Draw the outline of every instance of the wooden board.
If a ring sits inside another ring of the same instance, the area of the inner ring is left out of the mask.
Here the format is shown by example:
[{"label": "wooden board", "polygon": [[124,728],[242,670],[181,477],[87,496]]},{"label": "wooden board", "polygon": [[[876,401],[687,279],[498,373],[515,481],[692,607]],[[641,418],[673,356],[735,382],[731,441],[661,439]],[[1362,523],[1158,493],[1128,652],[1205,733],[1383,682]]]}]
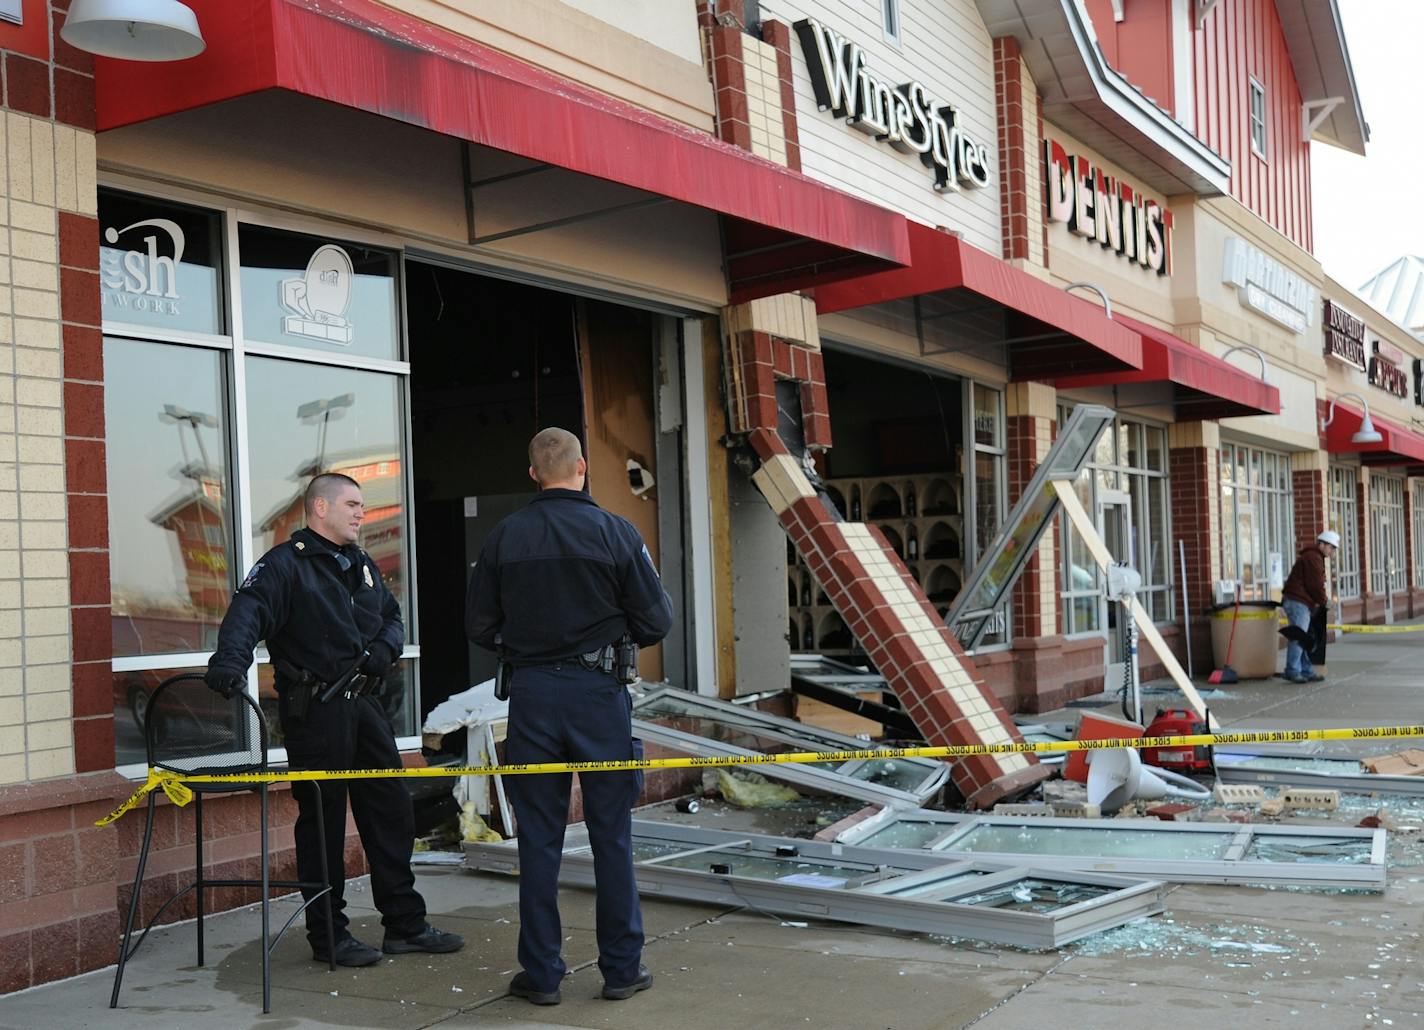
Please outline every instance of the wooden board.
[{"label": "wooden board", "polygon": [[[604,509],[627,518],[639,530],[651,555],[659,555],[657,494],[663,486],[656,467],[656,428],[654,408],[654,340],[652,319],[649,313],[592,300],[579,300],[577,310],[584,399],[585,445],[591,495]],[[648,470],[656,481],[653,489],[640,496],[632,494],[626,462],[631,458]],[[643,649],[638,666],[644,679],[661,680],[663,673],[661,645]],[[676,491],[675,483],[666,485]]]},{"label": "wooden board", "polygon": [[[1219,724],[1209,712],[1203,700],[1156,628],[1151,618],[1134,596],[1129,604],[1140,635],[1162,662],[1168,673],[1196,713],[1208,721],[1210,730],[1219,729]],[[1067,515],[1105,576],[1110,565],[1114,564],[1114,560],[1100,536],[1092,519],[1082,505],[1070,480],[1053,480],[1052,485]]]}]

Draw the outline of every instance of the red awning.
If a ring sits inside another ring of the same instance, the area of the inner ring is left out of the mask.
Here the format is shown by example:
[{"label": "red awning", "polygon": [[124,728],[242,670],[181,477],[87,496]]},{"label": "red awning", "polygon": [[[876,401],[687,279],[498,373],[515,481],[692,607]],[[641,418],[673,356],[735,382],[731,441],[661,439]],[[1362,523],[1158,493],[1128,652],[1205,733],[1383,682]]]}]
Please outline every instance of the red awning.
[{"label": "red awning", "polygon": [[1113,319],[1141,335],[1143,343],[1143,365],[1140,371],[1062,377],[1055,382],[1059,388],[1140,383],[1171,383],[1176,421],[1191,421],[1280,413],[1280,396],[1277,388],[1168,332],[1119,313]]},{"label": "red awning", "polygon": [[1378,443],[1356,443],[1350,438],[1360,430],[1363,420],[1362,412],[1336,400],[1333,420],[1325,430],[1326,450],[1333,454],[1358,454],[1364,464],[1392,465],[1405,464],[1417,465],[1424,464],[1424,436],[1402,427],[1371,412],[1371,421],[1383,439]]},{"label": "red awning", "polygon": [[1005,348],[1011,380],[1047,380],[1072,373],[1129,371],[1142,368],[1142,343],[1139,334],[1107,318],[1099,306],[1070,295],[949,234],[914,222],[909,223],[911,266],[817,288],[817,311],[827,313],[899,301],[911,301],[922,343],[931,318],[954,342],[942,349]]},{"label": "red awning", "polygon": [[283,89],[402,121],[482,145],[717,212],[723,216],[729,290],[735,302],[904,265],[910,258],[903,216],[834,189],[695,130],[541,70],[451,32],[367,0],[187,0],[198,15],[208,49],[199,57],[170,64],[96,60],[98,128],[102,131],[270,89]]}]

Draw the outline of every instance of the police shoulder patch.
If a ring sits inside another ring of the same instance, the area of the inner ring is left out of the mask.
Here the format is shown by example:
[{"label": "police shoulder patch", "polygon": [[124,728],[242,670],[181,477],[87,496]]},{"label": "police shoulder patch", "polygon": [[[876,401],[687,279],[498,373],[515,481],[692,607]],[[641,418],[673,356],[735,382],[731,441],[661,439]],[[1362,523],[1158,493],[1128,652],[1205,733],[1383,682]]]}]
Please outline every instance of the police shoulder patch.
[{"label": "police shoulder patch", "polygon": [[264,567],[264,562],[257,562],[249,572],[239,588],[240,590],[250,587],[256,580]]}]

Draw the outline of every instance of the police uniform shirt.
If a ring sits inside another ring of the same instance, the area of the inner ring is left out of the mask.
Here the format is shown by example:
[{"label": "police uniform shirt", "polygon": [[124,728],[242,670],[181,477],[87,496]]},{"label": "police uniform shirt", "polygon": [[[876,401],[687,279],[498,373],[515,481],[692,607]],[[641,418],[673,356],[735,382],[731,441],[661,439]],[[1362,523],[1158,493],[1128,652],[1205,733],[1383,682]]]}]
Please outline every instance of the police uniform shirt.
[{"label": "police uniform shirt", "polygon": [[233,597],[220,629],[218,647],[210,666],[243,674],[251,663],[257,642],[264,640],[273,658],[280,658],[326,682],[336,681],[374,640],[384,641],[399,656],[405,639],[400,609],[369,555],[356,545],[338,546],[308,528],[298,529],[289,540],[268,551],[254,566]]},{"label": "police uniform shirt", "polygon": [[515,665],[555,661],[599,649],[620,639],[626,631],[641,647],[659,642],[672,627],[672,606],[639,532],[627,519],[602,510],[586,492],[565,489],[545,489],[524,508],[500,521],[485,543],[471,578],[467,595],[466,626],[470,641],[489,650],[501,649]]}]

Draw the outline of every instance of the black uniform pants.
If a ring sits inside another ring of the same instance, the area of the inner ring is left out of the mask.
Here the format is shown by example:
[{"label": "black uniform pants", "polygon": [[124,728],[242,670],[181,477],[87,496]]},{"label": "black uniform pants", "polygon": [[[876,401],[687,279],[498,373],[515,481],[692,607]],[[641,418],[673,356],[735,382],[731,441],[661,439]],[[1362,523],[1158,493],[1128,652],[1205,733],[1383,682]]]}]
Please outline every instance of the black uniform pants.
[{"label": "black uniform pants", "polygon": [[[585,669],[576,662],[517,668],[511,688],[505,759],[510,764],[568,761],[625,760],[636,756],[631,733],[631,704],[627,689],[610,674]],[[520,881],[519,962],[539,992],[557,991],[566,968],[561,956],[562,933],[558,902],[558,877],[570,804],[571,774],[510,775],[503,780],[517,816]],[[596,931],[600,967],[606,984],[623,987],[636,981],[644,939],[641,911],[634,875],[631,844],[631,810],[641,790],[641,772],[594,772],[580,775],[585,821],[593,854],[596,880]]]},{"label": "black uniform pants", "polygon": [[[424,900],[416,891],[410,861],[414,835],[412,802],[406,787],[399,779],[321,780],[321,804],[318,808],[312,789],[298,782],[293,785],[298,804],[295,840],[298,874],[302,881],[319,881],[323,875],[317,825],[324,824],[327,849],[326,876],[332,888],[333,919],[337,941],[348,935],[349,918],[344,913],[346,808],[348,799],[370,868],[373,899],[389,934],[409,937],[424,927],[426,912]],[[291,770],[324,770],[402,768],[390,725],[378,702],[369,696],[351,699],[337,697],[324,704],[313,698],[303,719],[290,718],[285,703],[279,711]],[[323,908],[319,901],[307,909],[307,932],[312,945],[326,946]],[[303,891],[309,899],[315,891]]]}]

